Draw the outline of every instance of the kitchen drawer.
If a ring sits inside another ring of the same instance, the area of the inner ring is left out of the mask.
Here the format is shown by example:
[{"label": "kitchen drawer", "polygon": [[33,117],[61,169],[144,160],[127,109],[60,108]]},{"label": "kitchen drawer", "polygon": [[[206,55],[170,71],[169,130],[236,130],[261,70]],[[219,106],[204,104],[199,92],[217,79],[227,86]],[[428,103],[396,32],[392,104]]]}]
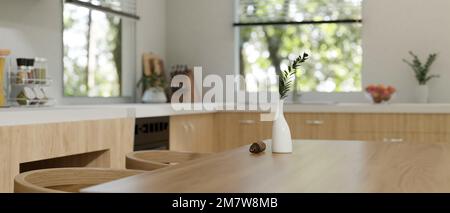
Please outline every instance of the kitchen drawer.
[{"label": "kitchen drawer", "polygon": [[217,140],[220,148],[219,149],[220,151],[224,151],[251,144],[260,140],[271,139],[271,122],[261,122],[260,115],[261,117],[261,113],[239,112],[227,112],[225,113],[217,113],[215,116],[215,128]]},{"label": "kitchen drawer", "polygon": [[423,133],[450,133],[450,116],[441,114],[355,114],[352,118],[351,124],[352,128],[352,132],[359,133],[391,133],[400,132]]},{"label": "kitchen drawer", "polygon": [[369,141],[373,141],[393,143],[404,143],[402,142],[409,143],[450,143],[450,134],[440,133],[353,133],[353,139],[358,140]]},{"label": "kitchen drawer", "polygon": [[239,128],[238,134],[239,136],[238,140],[240,141],[240,145],[246,145],[251,144],[260,140],[261,140],[265,139],[261,137],[262,126],[261,125],[262,123],[260,117],[260,113],[238,113],[233,115],[235,116],[234,125]]},{"label": "kitchen drawer", "polygon": [[304,139],[337,140],[347,140],[351,139],[350,114],[341,114],[309,113],[287,113],[285,115],[291,129],[292,137],[294,139]]}]

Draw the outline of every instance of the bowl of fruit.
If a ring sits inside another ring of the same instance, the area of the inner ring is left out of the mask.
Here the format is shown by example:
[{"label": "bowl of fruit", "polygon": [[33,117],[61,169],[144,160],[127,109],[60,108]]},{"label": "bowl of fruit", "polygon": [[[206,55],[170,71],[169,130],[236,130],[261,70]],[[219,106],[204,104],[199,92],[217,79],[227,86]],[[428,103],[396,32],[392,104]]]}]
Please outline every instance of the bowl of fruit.
[{"label": "bowl of fruit", "polygon": [[366,93],[374,103],[379,104],[385,102],[389,102],[392,98],[395,93],[396,93],[396,89],[394,87],[390,86],[386,86],[382,84],[378,84],[380,85],[370,85],[365,89]]}]

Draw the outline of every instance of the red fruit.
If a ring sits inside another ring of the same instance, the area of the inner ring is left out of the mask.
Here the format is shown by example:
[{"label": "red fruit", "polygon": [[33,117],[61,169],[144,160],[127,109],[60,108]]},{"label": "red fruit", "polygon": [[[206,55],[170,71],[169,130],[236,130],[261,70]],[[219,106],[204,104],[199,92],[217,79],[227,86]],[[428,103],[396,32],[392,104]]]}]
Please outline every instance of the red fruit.
[{"label": "red fruit", "polygon": [[370,85],[367,87],[366,86],[366,91],[370,93],[376,90],[376,86],[372,84]]},{"label": "red fruit", "polygon": [[381,94],[377,92],[373,93],[371,93],[371,96],[374,98],[380,98],[381,96]]},{"label": "red fruit", "polygon": [[394,87],[390,86],[387,88],[388,91],[391,95],[395,93],[396,91],[396,89]]},{"label": "red fruit", "polygon": [[392,94],[393,94],[398,90],[392,86],[387,86],[383,84],[373,85],[375,84],[371,84],[365,88],[366,92],[370,94],[372,98],[375,103],[380,103],[384,101],[388,101],[392,98]]},{"label": "red fruit", "polygon": [[383,94],[382,98],[384,99],[382,100],[389,101],[391,97],[391,93],[390,95],[387,91],[385,94]]}]

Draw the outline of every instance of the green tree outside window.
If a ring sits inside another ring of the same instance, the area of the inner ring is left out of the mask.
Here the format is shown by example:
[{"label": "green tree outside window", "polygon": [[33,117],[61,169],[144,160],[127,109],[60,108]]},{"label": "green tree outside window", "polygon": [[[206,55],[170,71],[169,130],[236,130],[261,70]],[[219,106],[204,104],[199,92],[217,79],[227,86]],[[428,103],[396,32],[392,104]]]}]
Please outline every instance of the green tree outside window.
[{"label": "green tree outside window", "polygon": [[[361,80],[362,58],[361,35],[362,23],[322,23],[320,24],[252,25],[239,27],[240,41],[239,45],[240,69],[241,74],[253,80],[247,81],[247,91],[257,91],[266,86],[276,91],[276,75],[286,68],[295,57],[304,52],[310,53],[310,59],[299,72],[295,84],[295,90],[303,92],[315,91],[320,92],[348,92],[361,91]],[[361,20],[361,0],[240,0],[238,7],[239,23],[291,22],[334,20]],[[255,82],[266,82],[270,85],[258,84]]]}]

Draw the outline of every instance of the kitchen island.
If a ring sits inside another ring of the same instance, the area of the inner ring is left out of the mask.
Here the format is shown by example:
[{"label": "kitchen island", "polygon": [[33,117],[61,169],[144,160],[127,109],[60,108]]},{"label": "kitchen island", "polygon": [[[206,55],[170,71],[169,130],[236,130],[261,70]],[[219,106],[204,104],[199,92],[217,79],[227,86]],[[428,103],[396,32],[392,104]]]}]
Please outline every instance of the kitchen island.
[{"label": "kitchen island", "polygon": [[133,151],[134,127],[135,119],[134,112],[124,108],[117,109],[77,108],[54,107],[52,108],[20,108],[0,109],[0,193],[13,192],[14,178],[19,173],[37,169],[65,167],[95,167],[125,169],[125,155]]},{"label": "kitchen island", "polygon": [[[77,166],[124,168],[126,154],[133,151],[135,119],[166,116],[170,118],[170,150],[204,153],[218,153],[237,148],[257,141],[271,138],[272,123],[260,120],[263,110],[250,110],[255,106],[247,105],[237,105],[233,109],[232,105],[208,104],[197,110],[175,110],[191,104],[110,104],[112,105],[61,106],[42,108],[18,108],[0,109],[0,160],[4,163],[0,164],[0,192],[13,192],[13,178],[21,172],[43,168]],[[348,140],[371,141],[382,143],[404,143],[419,144],[450,143],[450,104],[384,104],[380,105],[364,104],[286,104],[285,115],[291,129],[292,138],[306,140],[321,140],[344,141]]]},{"label": "kitchen island", "polygon": [[384,143],[353,141],[304,141],[294,141],[294,154],[272,154],[270,148],[264,153],[255,155],[249,153],[247,146],[171,167],[84,189],[84,193],[262,193],[317,192],[369,193],[450,192],[450,171],[448,167],[450,163],[450,144],[436,144]]}]

